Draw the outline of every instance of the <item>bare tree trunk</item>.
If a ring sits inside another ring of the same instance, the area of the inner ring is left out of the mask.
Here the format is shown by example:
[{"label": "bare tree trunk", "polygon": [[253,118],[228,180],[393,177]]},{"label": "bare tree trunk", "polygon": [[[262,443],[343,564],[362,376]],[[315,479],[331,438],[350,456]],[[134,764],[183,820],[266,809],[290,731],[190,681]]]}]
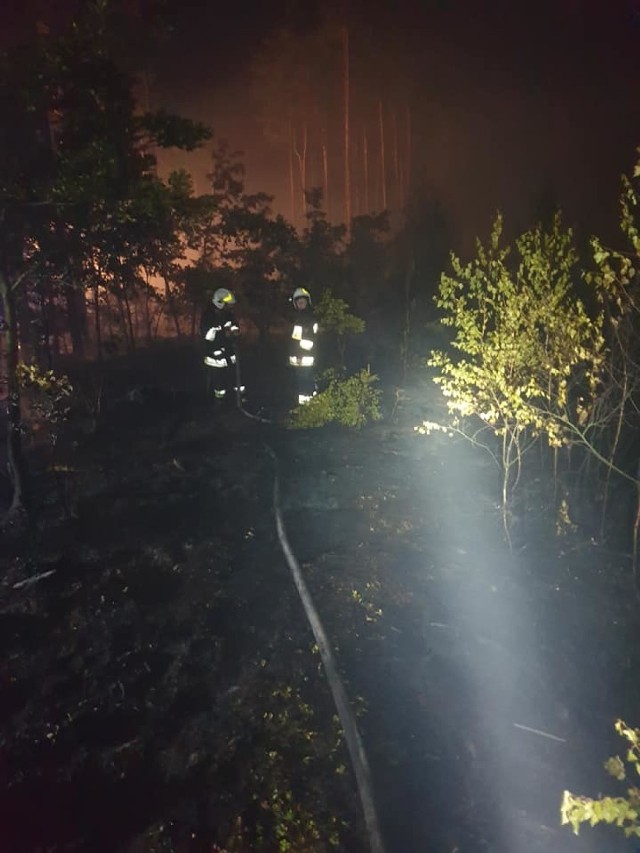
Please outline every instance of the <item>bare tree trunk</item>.
[{"label": "bare tree trunk", "polygon": [[51,333],[53,341],[52,351],[54,361],[57,361],[60,351],[60,344],[57,317],[56,302],[52,292],[50,291],[48,295],[48,306],[51,328]]},{"label": "bare tree trunk", "polygon": [[94,321],[94,326],[96,342],[97,356],[98,361],[102,361],[103,357],[102,346],[102,333],[100,317],[99,294],[99,284],[96,278],[93,287]]},{"label": "bare tree trunk", "polygon": [[150,312],[150,287],[148,283],[148,275],[147,277],[147,286],[143,298],[143,317],[145,325],[147,344],[152,343],[152,326]]},{"label": "bare tree trunk", "polygon": [[129,309],[129,315],[133,317],[133,328],[136,341],[140,330],[140,319],[139,315],[140,311],[140,297],[137,293],[133,299],[133,310]]},{"label": "bare tree trunk", "polygon": [[[112,307],[110,298],[109,291],[105,291],[105,305],[107,312],[107,321],[109,338],[110,338],[112,342],[115,336],[114,331],[114,311]],[[118,299],[115,303],[119,304]]]},{"label": "bare tree trunk", "polygon": [[323,129],[322,156],[323,178],[323,195],[324,201],[323,206],[328,218],[330,219],[329,175],[328,164],[328,156],[327,135],[326,126]]},{"label": "bare tree trunk", "polygon": [[412,316],[411,307],[411,293],[412,281],[415,271],[415,259],[411,257],[405,277],[404,289],[405,305],[405,313],[402,344],[401,346],[402,360],[402,367],[403,385],[407,380],[411,335],[411,320]]},{"label": "bare tree trunk", "polygon": [[[130,349],[135,351],[136,345],[136,332],[133,319],[130,302],[126,294],[124,296],[124,303],[126,310],[126,317],[130,338]],[[135,303],[134,308],[135,310]]]},{"label": "bare tree trunk", "polygon": [[382,210],[387,210],[386,168],[385,155],[385,144],[384,123],[384,119],[382,101],[378,100],[378,107],[379,131],[380,153],[380,164],[382,203]]},{"label": "bare tree trunk", "polygon": [[39,277],[37,288],[41,320],[38,344],[38,351],[43,354],[46,364],[46,368],[49,370],[53,369],[53,360],[51,348],[51,330],[49,304],[50,304],[50,297],[47,289],[44,285],[41,277]]},{"label": "bare tree trunk", "polygon": [[[362,213],[361,204],[361,180],[357,169],[353,177],[353,215],[358,216]],[[352,148],[352,153],[354,162],[358,162],[360,158],[359,146],[357,137],[355,137]]]},{"label": "bare tree trunk", "polygon": [[2,300],[4,318],[7,325],[7,351],[6,355],[7,393],[7,462],[13,490],[10,512],[17,513],[29,507],[28,475],[22,445],[20,386],[18,371],[19,359],[19,344],[16,305],[13,289],[4,274],[0,272],[0,296]]},{"label": "bare tree trunk", "polygon": [[291,223],[295,228],[296,224],[295,188],[294,167],[294,142],[292,122],[290,118],[289,123],[289,181],[290,203],[290,217]]},{"label": "bare tree trunk", "polygon": [[342,28],[343,72],[344,114],[344,210],[345,226],[349,231],[351,220],[351,181],[350,158],[350,66],[349,43],[349,30],[345,23]]},{"label": "bare tree trunk", "polygon": [[295,142],[295,154],[298,161],[301,187],[302,206],[303,222],[307,207],[306,201],[307,177],[307,153],[308,133],[306,121],[303,126],[302,137],[302,142],[301,149],[298,148],[296,137]]},{"label": "bare tree trunk", "polygon": [[363,160],[364,182],[364,210],[365,214],[370,214],[369,188],[369,171],[368,148],[368,139],[365,125],[363,132]]},{"label": "bare tree trunk", "polygon": [[66,289],[66,296],[69,325],[69,330],[71,337],[73,353],[84,359],[85,351],[86,323],[86,305],[84,291],[80,285],[70,284]]},{"label": "bare tree trunk", "polygon": [[118,309],[120,324],[123,342],[127,349],[131,349],[131,343],[129,340],[129,335],[127,327],[127,321],[126,317],[124,297],[116,293],[115,297]]},{"label": "bare tree trunk", "polygon": [[393,204],[398,207],[402,207],[402,199],[403,189],[400,180],[399,155],[398,134],[397,117],[395,109],[392,114],[393,146],[393,163],[395,190]]},{"label": "bare tree trunk", "polygon": [[171,316],[173,320],[176,332],[176,336],[180,339],[181,331],[178,313],[173,296],[171,293],[169,282],[167,276],[163,276],[165,287],[165,299]]},{"label": "bare tree trunk", "polygon": [[411,180],[412,158],[412,121],[410,105],[407,103],[406,110],[406,161],[405,178],[406,182],[405,199],[409,198],[411,191],[410,184]]},{"label": "bare tree trunk", "polygon": [[623,367],[623,377],[621,393],[621,400],[616,421],[616,426],[611,449],[609,453],[609,459],[603,491],[600,527],[600,536],[601,542],[604,538],[606,517],[610,485],[611,475],[625,419],[626,411],[626,405],[629,381],[627,373],[626,364]]}]

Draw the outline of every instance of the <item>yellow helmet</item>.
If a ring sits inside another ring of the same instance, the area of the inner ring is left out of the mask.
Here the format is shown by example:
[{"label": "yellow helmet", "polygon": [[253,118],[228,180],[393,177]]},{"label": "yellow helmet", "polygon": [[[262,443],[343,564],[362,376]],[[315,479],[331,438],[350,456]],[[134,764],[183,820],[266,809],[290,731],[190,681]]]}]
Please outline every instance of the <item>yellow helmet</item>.
[{"label": "yellow helmet", "polygon": [[292,297],[292,300],[295,305],[296,300],[300,298],[306,298],[311,305],[311,297],[310,293],[305,287],[299,287],[294,290]]},{"label": "yellow helmet", "polygon": [[215,306],[220,309],[226,305],[233,305],[236,301],[235,297],[231,291],[225,288],[218,288],[213,295],[212,301]]}]

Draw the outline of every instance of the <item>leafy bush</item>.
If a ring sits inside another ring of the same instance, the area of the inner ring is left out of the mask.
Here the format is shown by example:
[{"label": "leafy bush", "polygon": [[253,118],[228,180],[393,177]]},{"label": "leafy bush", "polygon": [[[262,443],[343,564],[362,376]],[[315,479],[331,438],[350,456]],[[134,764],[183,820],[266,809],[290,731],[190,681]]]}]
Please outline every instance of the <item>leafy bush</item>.
[{"label": "leafy bush", "polygon": [[323,330],[333,332],[340,336],[352,334],[361,334],[365,329],[365,321],[350,313],[348,303],[341,299],[334,296],[329,290],[325,290],[321,295],[315,308],[316,315]]},{"label": "leafy bush", "polygon": [[599,309],[592,318],[574,290],[574,269],[578,259],[571,230],[563,228],[559,213],[548,230],[539,225],[517,239],[514,251],[502,241],[503,217],[496,217],[488,246],[477,241],[477,257],[465,266],[454,254],[451,258],[453,275],[443,274],[436,303],[442,312],[442,323],[454,332],[451,349],[432,351],[428,364],[436,370],[434,381],[442,389],[449,415],[446,425],[424,423],[419,430],[427,433],[439,428],[455,432],[489,451],[502,469],[502,503],[506,527],[509,501],[521,475],[523,455],[541,435],[554,449],[581,442],[591,449],[585,434],[594,409],[606,353],[603,331],[604,313]]},{"label": "leafy bush", "polygon": [[321,295],[315,307],[315,314],[322,332],[335,335],[338,351],[340,355],[341,364],[344,365],[345,353],[347,340],[350,336],[362,334],[365,330],[365,321],[350,312],[348,303],[332,294],[330,290],[325,290]]},{"label": "leafy bush", "polygon": [[29,418],[36,429],[46,426],[49,431],[51,443],[55,444],[63,427],[69,416],[73,391],[73,387],[67,376],[63,374],[58,375],[51,370],[43,371],[35,364],[21,363],[18,368],[19,380],[25,397],[26,407],[29,411]]},{"label": "leafy bush", "polygon": [[356,374],[346,377],[340,372],[329,370],[323,377],[328,386],[305,404],[292,409],[288,426],[297,429],[311,429],[321,427],[332,422],[351,428],[360,429],[370,421],[381,420],[380,402],[381,392],[372,386],[379,379],[367,369],[362,369]]},{"label": "leafy bush", "polygon": [[[587,823],[592,827],[600,823],[614,825],[623,830],[625,837],[640,836],[640,789],[632,784],[627,790],[627,797],[601,797],[597,799],[575,795],[565,790],[561,807],[561,821],[563,825],[570,824],[577,836],[581,823]],[[636,775],[640,775],[640,729],[631,729],[621,719],[615,723],[616,732],[628,741],[629,747],[624,760],[617,755],[608,759],[604,764],[606,771],[617,780],[621,782],[625,780],[628,772],[625,761]]]}]

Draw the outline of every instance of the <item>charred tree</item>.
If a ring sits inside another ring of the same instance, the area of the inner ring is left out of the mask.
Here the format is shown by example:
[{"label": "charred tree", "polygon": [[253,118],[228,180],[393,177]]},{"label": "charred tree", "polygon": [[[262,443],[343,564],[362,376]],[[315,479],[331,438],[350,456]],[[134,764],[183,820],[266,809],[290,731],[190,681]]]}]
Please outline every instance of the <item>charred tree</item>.
[{"label": "charred tree", "polygon": [[300,182],[302,198],[302,215],[303,221],[306,210],[306,196],[305,196],[307,180],[307,159],[308,137],[308,131],[306,122],[303,124],[301,144],[298,148],[297,135],[294,135],[295,154],[298,161]]},{"label": "charred tree", "polygon": [[406,110],[406,141],[405,164],[405,199],[410,197],[411,193],[410,183],[411,181],[412,157],[412,119],[410,105],[407,103]]},{"label": "charred tree", "polygon": [[397,116],[395,108],[392,114],[393,148],[393,162],[394,184],[394,195],[393,204],[401,208],[403,201],[403,189],[400,178],[399,148]]},{"label": "charred tree", "polygon": [[329,183],[328,152],[327,137],[326,126],[323,130],[322,155],[323,183],[323,187],[324,207],[328,217],[330,218],[330,206]]},{"label": "charred tree", "polygon": [[364,190],[364,213],[369,215],[370,211],[369,184],[369,168],[368,145],[368,139],[366,125],[363,130],[363,168]]},{"label": "charred tree", "polygon": [[384,117],[382,101],[379,99],[378,104],[379,143],[380,160],[381,202],[383,211],[387,209],[386,165]]},{"label": "charred tree", "polygon": [[12,283],[5,272],[0,269],[0,295],[2,302],[7,342],[6,357],[7,409],[7,460],[13,491],[10,513],[15,514],[29,509],[29,491],[28,474],[22,445],[21,394],[19,375],[19,338],[15,292],[21,278]]},{"label": "charred tree", "polygon": [[290,118],[288,127],[289,133],[289,142],[288,151],[289,155],[288,159],[290,206],[290,220],[294,226],[296,222],[295,186],[294,161],[294,150],[295,146],[292,122]]},{"label": "charred tree", "polygon": [[349,36],[348,26],[344,23],[342,30],[343,70],[344,126],[344,213],[345,225],[349,230],[351,221],[351,179],[350,156],[350,69]]},{"label": "charred tree", "polygon": [[73,353],[81,358],[85,357],[86,324],[87,320],[85,294],[80,284],[73,284],[65,288],[68,321]]}]

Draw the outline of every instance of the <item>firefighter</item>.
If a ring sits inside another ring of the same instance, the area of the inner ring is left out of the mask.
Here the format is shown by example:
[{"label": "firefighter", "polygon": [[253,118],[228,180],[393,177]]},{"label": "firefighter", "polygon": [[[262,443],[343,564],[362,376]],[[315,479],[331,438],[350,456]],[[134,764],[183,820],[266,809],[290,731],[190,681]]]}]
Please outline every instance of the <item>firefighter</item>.
[{"label": "firefighter", "polygon": [[289,364],[294,370],[299,405],[306,403],[316,394],[315,371],[315,339],[318,332],[318,326],[314,316],[310,292],[301,286],[294,290],[291,300],[294,310],[293,326],[290,339]]},{"label": "firefighter", "polygon": [[204,363],[209,370],[208,377],[208,389],[213,388],[215,398],[219,405],[226,403],[232,405],[236,402],[238,395],[244,392],[244,386],[239,385],[239,375],[236,350],[234,338],[239,335],[240,329],[231,308],[236,302],[234,294],[226,288],[218,288],[213,295],[212,301],[202,314],[200,328],[205,347]]}]

